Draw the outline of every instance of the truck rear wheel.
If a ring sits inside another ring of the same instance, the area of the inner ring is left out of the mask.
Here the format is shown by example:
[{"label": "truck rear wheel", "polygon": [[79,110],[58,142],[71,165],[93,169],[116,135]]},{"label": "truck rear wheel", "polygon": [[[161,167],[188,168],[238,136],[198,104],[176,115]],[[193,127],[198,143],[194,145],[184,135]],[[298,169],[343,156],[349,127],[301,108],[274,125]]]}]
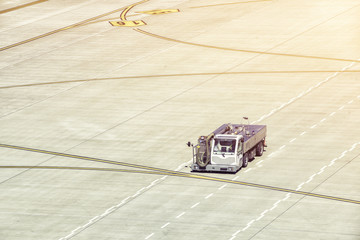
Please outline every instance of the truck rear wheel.
[{"label": "truck rear wheel", "polygon": [[261,141],[256,147],[256,156],[262,156],[263,154],[264,148],[263,141]]},{"label": "truck rear wheel", "polygon": [[249,159],[247,152],[245,155],[244,153],[243,160],[242,167],[247,167]]}]

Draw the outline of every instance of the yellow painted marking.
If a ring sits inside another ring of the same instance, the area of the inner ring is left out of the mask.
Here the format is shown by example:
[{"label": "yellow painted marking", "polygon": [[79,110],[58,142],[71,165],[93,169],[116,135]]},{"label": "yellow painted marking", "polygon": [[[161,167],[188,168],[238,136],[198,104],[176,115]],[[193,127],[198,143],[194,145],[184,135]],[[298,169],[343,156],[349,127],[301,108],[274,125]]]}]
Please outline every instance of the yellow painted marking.
[{"label": "yellow painted marking", "polygon": [[140,20],[131,21],[125,20],[127,21],[109,21],[109,23],[113,26],[117,26],[130,27],[134,27],[139,26],[146,25],[146,23],[144,21]]},{"label": "yellow painted marking", "polygon": [[32,2],[25,4],[21,5],[11,8],[3,10],[0,11],[0,15],[1,14],[17,10],[23,8],[37,4],[47,1],[49,0],[39,0],[37,1]]},{"label": "yellow painted marking", "polygon": [[346,70],[342,71],[338,70],[325,70],[303,71],[299,70],[299,71],[293,70],[295,71],[253,71],[231,72],[219,72],[197,73],[192,73],[174,74],[152,75],[127,76],[105,78],[100,78],[88,79],[76,80],[62,81],[48,82],[24,84],[5,86],[0,86],[0,89],[5,89],[23,87],[29,87],[47,85],[61,84],[81,82],[102,81],[106,81],[124,79],[152,78],[171,77],[176,77],[197,76],[220,75],[227,75],[250,74],[295,74],[318,73],[360,73],[360,70]]},{"label": "yellow painted marking", "polygon": [[73,28],[81,26],[89,22],[103,17],[120,11],[124,9],[124,7],[117,9],[91,18],[68,26],[40,35],[23,41],[0,48],[0,51],[3,51],[14,47],[28,43],[50,35]]},{"label": "yellow painted marking", "polygon": [[73,28],[81,26],[87,23],[109,15],[120,11],[123,10],[122,14],[124,18],[129,10],[136,5],[149,1],[150,0],[144,0],[142,1],[132,5],[131,6],[124,9],[124,7],[108,12],[80,22],[75,24],[70,25],[66,27],[61,28],[38,36],[32,38],[13,44],[0,48],[0,52],[21,45],[31,42],[50,35],[63,31]]},{"label": "yellow painted marking", "polygon": [[219,4],[207,5],[199,6],[189,7],[192,8],[198,8],[213,7],[219,6],[230,5],[238,4],[251,3],[264,2],[269,1],[273,1],[271,0],[254,0],[254,1],[238,2],[225,3]]},{"label": "yellow painted marking", "polygon": [[136,13],[140,13],[152,15],[165,14],[172,13],[176,13],[181,11],[178,9],[160,9],[156,10],[142,11],[136,12]]},{"label": "yellow painted marking", "polygon": [[[260,184],[237,181],[207,176],[192,174],[176,171],[141,165],[122,162],[118,162],[114,161],[88,157],[56,152],[18,146],[4,144],[0,144],[0,148],[1,147],[20,150],[51,155],[64,157],[84,160],[104,163],[141,169],[150,170],[154,172],[158,172],[158,174],[164,175],[183,177],[213,181],[240,185],[259,188],[277,191],[285,192],[314,197],[344,202],[358,204],[360,204],[360,201],[356,200],[342,198],[338,197],[330,196],[319,194],[288,189]],[[123,171],[122,169],[118,171]]]},{"label": "yellow painted marking", "polygon": [[215,49],[220,50],[231,51],[248,53],[259,54],[270,55],[288,57],[307,58],[311,59],[328,60],[336,61],[353,62],[360,62],[360,60],[347,59],[337,58],[324,57],[316,56],[301,55],[295,54],[280,53],[272,52],[256,51],[254,50],[236,49],[207,45],[196,43],[184,41],[162,36],[152,33],[136,28],[134,30],[140,33],[153,37],[169,41],[185,44],[189,45],[202,47]]},{"label": "yellow painted marking", "polygon": [[127,7],[126,7],[120,15],[120,18],[123,22],[124,21],[128,20],[126,19],[126,15],[131,9],[137,5],[141,4],[150,0],[144,0],[139,2],[138,2]]}]

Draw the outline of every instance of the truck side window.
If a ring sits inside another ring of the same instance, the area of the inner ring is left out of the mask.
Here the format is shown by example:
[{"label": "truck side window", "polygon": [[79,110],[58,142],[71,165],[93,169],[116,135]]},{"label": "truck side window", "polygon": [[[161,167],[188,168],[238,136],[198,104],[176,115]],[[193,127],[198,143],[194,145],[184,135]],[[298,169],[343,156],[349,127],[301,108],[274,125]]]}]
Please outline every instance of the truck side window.
[{"label": "truck side window", "polygon": [[238,146],[238,151],[237,149],[238,153],[242,151],[242,144],[240,140],[239,139]]}]

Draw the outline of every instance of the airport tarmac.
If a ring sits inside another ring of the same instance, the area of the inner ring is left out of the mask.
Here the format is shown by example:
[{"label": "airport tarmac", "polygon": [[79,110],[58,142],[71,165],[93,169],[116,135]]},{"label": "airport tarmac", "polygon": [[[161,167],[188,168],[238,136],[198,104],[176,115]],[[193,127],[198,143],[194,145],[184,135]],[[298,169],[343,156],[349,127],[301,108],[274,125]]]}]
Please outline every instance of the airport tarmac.
[{"label": "airport tarmac", "polygon": [[[356,0],[255,0],[251,1],[223,0],[145,0],[141,1],[89,0],[62,1],[56,0],[9,0],[0,2],[0,240],[31,239],[81,240],[86,239],[212,239],[221,240],[244,239],[360,239],[360,1]],[[186,143],[208,134],[224,123],[244,123],[244,115],[253,124],[267,124],[267,147],[265,152],[235,174],[191,173],[192,154]]]}]

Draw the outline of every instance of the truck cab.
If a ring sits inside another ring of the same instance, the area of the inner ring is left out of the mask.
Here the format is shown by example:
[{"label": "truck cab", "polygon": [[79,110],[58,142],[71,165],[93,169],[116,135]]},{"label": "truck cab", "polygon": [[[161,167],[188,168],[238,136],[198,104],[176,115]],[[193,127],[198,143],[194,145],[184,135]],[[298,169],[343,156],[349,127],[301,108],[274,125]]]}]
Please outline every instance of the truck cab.
[{"label": "truck cab", "polygon": [[224,165],[230,165],[235,167],[241,165],[242,165],[243,151],[242,152],[243,146],[243,135],[216,135],[212,141],[212,145],[211,160],[210,159],[211,164]]},{"label": "truck cab", "polygon": [[257,156],[261,156],[264,150],[266,134],[266,125],[258,125],[232,124],[228,123],[221,126],[208,135],[198,137],[198,145],[191,144],[191,142],[186,143],[189,147],[192,146],[193,152],[193,163],[191,166],[192,171],[203,172],[229,172],[236,173],[239,169],[248,165],[248,161],[253,159]]}]

